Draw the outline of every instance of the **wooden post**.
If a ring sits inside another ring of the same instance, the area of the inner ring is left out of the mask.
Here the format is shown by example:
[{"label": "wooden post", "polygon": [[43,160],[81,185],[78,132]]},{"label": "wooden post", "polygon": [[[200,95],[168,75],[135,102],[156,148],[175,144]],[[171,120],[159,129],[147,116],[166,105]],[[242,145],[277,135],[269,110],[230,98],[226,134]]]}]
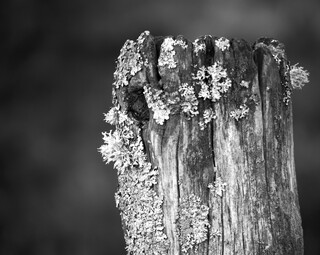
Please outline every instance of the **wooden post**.
[{"label": "wooden post", "polygon": [[246,41],[208,36],[201,37],[192,43],[182,37],[154,37],[148,32],[143,32],[137,41],[127,41],[121,51],[114,76],[113,99],[114,106],[106,116],[106,121],[117,126],[115,131],[104,134],[105,144],[99,149],[107,162],[114,161],[119,175],[119,186],[116,196],[116,203],[120,211],[128,254],[227,254],[275,254],[280,255],[303,254],[303,240],[294,162],[291,95],[290,66],[281,43],[270,39],[260,39],[251,47]]}]

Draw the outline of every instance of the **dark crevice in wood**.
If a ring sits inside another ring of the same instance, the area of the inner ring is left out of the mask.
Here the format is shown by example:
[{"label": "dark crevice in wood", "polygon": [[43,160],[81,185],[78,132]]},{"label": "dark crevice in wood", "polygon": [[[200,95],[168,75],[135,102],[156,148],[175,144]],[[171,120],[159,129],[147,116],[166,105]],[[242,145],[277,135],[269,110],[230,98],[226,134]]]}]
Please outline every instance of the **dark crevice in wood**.
[{"label": "dark crevice in wood", "polygon": [[223,218],[224,214],[223,209],[224,206],[223,201],[223,197],[220,198],[221,204],[221,255],[224,255],[224,248],[225,244],[224,239],[225,241],[224,232],[224,216]]},{"label": "dark crevice in wood", "polygon": [[243,226],[242,224],[242,241],[243,247],[242,245],[243,249],[243,255],[247,254],[246,253],[246,243],[244,235]]},{"label": "dark crevice in wood", "polygon": [[[211,225],[208,227],[208,230],[206,244],[207,248],[206,255],[211,255],[209,254],[210,248],[210,239]],[[210,209],[209,207],[208,219],[210,223],[211,222],[211,218],[210,214],[211,215]]]},{"label": "dark crevice in wood", "polygon": [[132,114],[132,118],[133,117],[141,123],[145,121],[149,121],[149,109],[143,93],[143,88],[139,87],[133,88],[135,87],[129,87],[127,94],[126,100],[128,104],[128,112]]},{"label": "dark crevice in wood", "polygon": [[216,175],[215,168],[216,168],[215,159],[214,148],[213,144],[214,134],[213,124],[211,121],[210,126],[210,137],[209,144],[211,152],[212,157],[212,161],[214,169],[213,168],[214,172],[214,176],[213,181],[217,180],[216,179]]},{"label": "dark crevice in wood", "polygon": [[177,182],[178,202],[180,198],[180,187],[179,183],[181,180],[179,178],[180,174],[179,176],[179,151],[180,147],[179,149],[180,141],[180,132],[181,126],[180,124],[179,132],[177,136],[176,154],[177,155],[176,160],[176,170]]},{"label": "dark crevice in wood", "polygon": [[161,46],[164,40],[164,37],[162,36],[157,36],[154,38],[155,46],[155,66],[156,76],[158,83],[159,88],[162,88],[161,83],[161,76],[159,72],[158,61],[160,54]]},{"label": "dark crevice in wood", "polygon": [[258,49],[254,51],[254,54],[256,63],[258,70],[258,78],[260,94],[263,125],[263,153],[264,157],[265,175],[265,180],[267,192],[268,199],[267,203],[268,207],[268,217],[273,238],[273,243],[276,238],[274,234],[273,224],[271,214],[271,207],[270,200],[271,202],[270,191],[270,185],[268,177],[269,175],[268,170],[269,172],[270,168],[268,160],[268,152],[269,154],[268,149],[267,142],[268,144],[267,137],[267,129],[266,127],[268,120],[266,116],[266,103],[268,103],[267,99],[266,98],[266,94],[268,89],[263,78],[267,78],[263,72],[263,68],[265,68],[265,64],[264,61],[267,54],[271,54],[262,48],[258,48]]}]

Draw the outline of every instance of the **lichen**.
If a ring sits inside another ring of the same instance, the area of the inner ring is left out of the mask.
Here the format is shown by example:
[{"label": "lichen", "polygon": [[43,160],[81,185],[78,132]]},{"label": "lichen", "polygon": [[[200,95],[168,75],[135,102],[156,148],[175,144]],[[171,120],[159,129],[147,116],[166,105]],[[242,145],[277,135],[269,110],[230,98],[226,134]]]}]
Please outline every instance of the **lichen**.
[{"label": "lichen", "polygon": [[302,67],[297,65],[299,64],[298,63],[290,67],[290,74],[291,84],[294,89],[302,89],[306,83],[307,84],[309,81],[309,72]]},{"label": "lichen", "polygon": [[112,90],[112,101],[114,105],[105,116],[105,122],[116,126],[115,130],[103,133],[104,144],[98,149],[106,163],[114,162],[114,166],[118,174],[118,189],[115,195],[116,206],[119,208],[123,225],[127,253],[131,255],[150,254],[166,255],[170,244],[164,231],[162,206],[163,200],[154,189],[158,179],[158,170],[148,162],[141,136],[141,131],[138,121],[132,118],[125,109],[121,109],[117,97],[117,90],[124,86],[128,85],[132,76],[139,72],[145,64],[140,53],[144,41],[149,32],[147,31],[140,35],[136,42],[129,40],[125,43],[121,50],[117,62],[117,66],[114,76],[114,86]]},{"label": "lichen", "polygon": [[248,81],[243,80],[240,82],[240,86],[245,88],[249,88],[249,86],[250,82]]},{"label": "lichen", "polygon": [[239,108],[234,110],[230,112],[230,117],[234,118],[237,122],[240,119],[244,118],[248,115],[249,111],[249,109],[247,105],[245,104],[241,104]]},{"label": "lichen", "polygon": [[137,40],[139,46],[141,46],[143,43],[147,35],[148,37],[150,34],[150,32],[146,30],[147,31],[145,31],[142,33],[140,35]]},{"label": "lichen", "polygon": [[197,245],[203,242],[207,239],[208,235],[208,230],[210,226],[208,219],[209,208],[201,202],[200,198],[193,194],[189,196],[180,200],[179,211],[178,223],[179,229],[179,242],[183,253],[187,253],[191,249],[195,249],[197,252]]},{"label": "lichen", "polygon": [[122,218],[125,228],[125,235],[126,249],[129,254],[167,254],[168,245],[168,241],[164,231],[162,206],[163,200],[157,195],[153,186],[157,184],[158,172],[157,168],[153,167],[147,160],[141,136],[140,137],[141,130],[129,116],[124,112],[120,111],[118,107],[114,107],[108,112],[106,119],[109,123],[116,123],[116,130],[103,133],[104,144],[99,149],[106,163],[114,162],[114,167],[117,169],[119,186],[115,195],[116,205],[120,209]]},{"label": "lichen", "polygon": [[182,47],[183,49],[187,49],[188,46],[185,41],[184,41],[180,39],[176,40],[175,39],[174,45],[176,45]]},{"label": "lichen", "polygon": [[220,38],[215,41],[215,45],[222,51],[224,51],[228,49],[229,49],[230,45],[230,43],[228,39],[223,37]]},{"label": "lichen", "polygon": [[193,42],[193,50],[197,56],[199,53],[199,51],[205,51],[206,49],[206,47],[205,43],[199,41],[201,40],[197,39]]},{"label": "lichen", "polygon": [[210,234],[210,240],[212,238],[221,237],[222,235],[222,234],[221,230],[217,230],[216,228],[216,230],[212,230]]},{"label": "lichen", "polygon": [[290,66],[288,61],[284,59],[283,60],[280,66],[280,71],[281,85],[282,85],[284,89],[283,96],[283,101],[287,107],[291,101],[292,89],[292,87],[290,81]]},{"label": "lichen", "polygon": [[174,48],[175,42],[176,41],[172,38],[168,37],[167,39],[166,37],[161,45],[160,55],[158,61],[158,66],[161,67],[175,68],[177,64],[174,58],[175,54]]},{"label": "lichen", "polygon": [[221,177],[217,177],[214,183],[215,184],[210,183],[209,182],[208,187],[210,191],[213,195],[217,195],[217,196],[221,197],[223,196],[223,192],[225,192],[225,189],[227,185],[225,182],[223,182]]},{"label": "lichen", "polygon": [[179,88],[179,91],[182,99],[180,104],[181,106],[182,112],[184,112],[187,116],[189,118],[195,116],[199,114],[198,107],[198,100],[195,94],[194,87],[190,85],[187,83],[182,83]]},{"label": "lichen", "polygon": [[159,89],[152,88],[149,86],[144,86],[144,93],[146,101],[148,105],[148,108],[152,110],[153,112],[153,118],[158,124],[163,125],[165,121],[169,119],[170,112],[170,108],[168,105],[167,99],[163,90]]},{"label": "lichen", "polygon": [[206,128],[207,124],[211,122],[214,119],[216,119],[216,116],[212,108],[211,107],[209,108],[204,110],[203,116],[200,120],[199,122],[200,130],[204,130]]},{"label": "lichen", "polygon": [[232,85],[232,83],[227,74],[227,70],[223,68],[221,63],[218,61],[213,64],[213,65],[206,67],[203,66],[198,69],[196,73],[193,77],[197,84],[201,86],[199,94],[199,98],[209,99],[213,102],[217,101],[221,98],[222,94],[226,93]]},{"label": "lichen", "polygon": [[104,117],[105,122],[106,122],[112,125],[116,125],[118,122],[119,117],[118,115],[119,111],[119,107],[113,106],[115,107],[113,107],[109,110],[107,114],[104,114],[105,118]]},{"label": "lichen", "polygon": [[117,65],[116,70],[114,73],[114,86],[117,88],[124,86],[128,86],[130,78],[133,76],[142,69],[143,63],[142,57],[139,51],[138,47],[138,43],[132,40],[127,40],[121,49],[119,57],[117,59]]}]

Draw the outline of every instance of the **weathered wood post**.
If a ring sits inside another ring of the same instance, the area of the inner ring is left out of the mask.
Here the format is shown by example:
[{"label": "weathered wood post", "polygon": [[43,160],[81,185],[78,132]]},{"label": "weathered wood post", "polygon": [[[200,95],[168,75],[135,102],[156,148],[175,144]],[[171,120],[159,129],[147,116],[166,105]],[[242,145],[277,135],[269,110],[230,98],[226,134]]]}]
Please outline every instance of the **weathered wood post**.
[{"label": "weathered wood post", "polygon": [[106,121],[117,126],[115,131],[104,134],[105,144],[99,149],[107,162],[114,161],[118,172],[119,187],[115,197],[120,212],[128,254],[254,254],[274,254],[278,255],[303,254],[303,238],[298,199],[293,150],[292,109],[290,97],[293,87],[302,86],[309,76],[302,68],[289,65],[282,44],[272,39],[260,39],[252,47],[243,40],[231,40],[209,36],[201,37],[192,43],[182,37],[154,37],[148,32],[143,32],[137,41],[127,41],[121,50],[114,76],[113,99],[114,106],[106,115]]}]

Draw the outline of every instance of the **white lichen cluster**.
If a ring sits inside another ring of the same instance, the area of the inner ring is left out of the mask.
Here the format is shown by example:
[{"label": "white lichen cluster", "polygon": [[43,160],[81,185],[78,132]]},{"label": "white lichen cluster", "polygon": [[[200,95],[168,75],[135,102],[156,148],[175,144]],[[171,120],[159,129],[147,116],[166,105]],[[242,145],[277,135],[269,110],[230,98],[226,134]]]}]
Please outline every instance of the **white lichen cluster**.
[{"label": "white lichen cluster", "polygon": [[297,65],[299,64],[298,63],[290,67],[290,76],[291,84],[294,89],[302,89],[306,83],[307,84],[309,81],[309,72],[302,67]]},{"label": "white lichen cluster", "polygon": [[221,197],[223,196],[223,192],[225,192],[225,189],[227,185],[225,182],[223,182],[221,177],[217,177],[214,183],[215,184],[209,183],[208,187],[210,191],[213,195],[217,195],[217,196]]},{"label": "white lichen cluster", "polygon": [[158,65],[159,67],[163,67],[165,66],[168,68],[175,68],[177,63],[176,62],[174,58],[175,54],[174,46],[175,44],[175,40],[172,38],[168,37],[167,39],[166,37],[161,45],[160,55],[158,61]]},{"label": "white lichen cluster", "polygon": [[178,220],[179,232],[179,240],[182,252],[187,253],[191,249],[197,250],[197,245],[205,241],[208,237],[208,230],[210,226],[208,219],[209,208],[201,202],[200,198],[192,194],[188,197],[181,199],[179,209],[179,216]]},{"label": "white lichen cluster", "polygon": [[149,86],[145,86],[144,89],[144,93],[147,104],[149,109],[153,110],[153,119],[155,120],[157,124],[162,125],[164,124],[165,120],[169,119],[170,112],[170,108],[167,102],[167,99],[163,90],[152,88]]},{"label": "white lichen cluster", "polygon": [[133,76],[142,69],[143,63],[142,57],[138,49],[139,43],[136,42],[132,40],[127,40],[121,49],[119,57],[117,59],[117,65],[116,70],[114,73],[114,86],[117,88],[124,86],[128,86],[130,78]]},{"label": "white lichen cluster", "polygon": [[240,119],[244,118],[248,115],[249,111],[249,109],[247,105],[245,104],[241,104],[239,108],[234,110],[230,112],[230,117],[234,118],[237,122]]},{"label": "white lichen cluster", "polygon": [[150,35],[150,32],[146,30],[147,31],[145,31],[142,33],[140,35],[137,40],[138,45],[141,46],[143,43],[146,37]]},{"label": "white lichen cluster", "polygon": [[197,56],[199,53],[199,51],[205,51],[206,49],[206,47],[205,43],[199,41],[201,40],[197,39],[193,42],[193,50]]},{"label": "white lichen cluster", "polygon": [[184,41],[180,39],[174,41],[174,45],[180,46],[181,48],[186,49],[187,49],[188,46],[185,41]]},{"label": "white lichen cluster", "polygon": [[193,86],[188,84],[189,83],[182,83],[179,88],[179,90],[181,97],[181,101],[180,105],[181,105],[182,112],[184,112],[189,118],[195,116],[199,114],[198,107],[199,102],[195,94],[195,91]]},{"label": "white lichen cluster", "polygon": [[199,119],[201,120],[199,122],[200,130],[204,130],[206,128],[207,124],[211,122],[214,119],[216,119],[216,116],[212,108],[211,107],[209,108],[204,110],[203,117]]},{"label": "white lichen cluster", "polygon": [[240,82],[240,86],[245,88],[249,88],[249,86],[250,82],[248,81],[243,80]]},{"label": "white lichen cluster", "polygon": [[222,67],[221,63],[217,61],[213,65],[206,67],[203,66],[199,68],[193,78],[201,87],[199,94],[199,98],[208,99],[214,102],[218,101],[221,98],[222,94],[226,93],[232,85],[231,81],[228,77],[226,69]]},{"label": "white lichen cluster", "polygon": [[104,117],[105,122],[110,124],[112,125],[116,125],[119,121],[119,107],[112,107],[108,112],[107,114],[104,114],[105,119]]},{"label": "white lichen cluster", "polygon": [[153,187],[157,184],[158,174],[158,170],[151,165],[147,160],[141,136],[140,137],[141,130],[135,123],[126,113],[119,110],[119,106],[115,106],[106,114],[105,120],[109,123],[116,124],[116,130],[103,133],[104,144],[99,149],[105,162],[114,162],[114,167],[117,169],[118,175],[119,188],[115,195],[116,205],[120,209],[122,220],[125,225],[125,235],[126,249],[129,254],[167,254],[167,250],[169,245],[167,238],[164,232],[162,204],[163,200],[158,196]]},{"label": "white lichen cluster", "polygon": [[158,61],[158,66],[161,67],[166,67],[170,69],[175,68],[177,65],[177,63],[174,57],[176,54],[174,47],[175,46],[179,46],[184,49],[187,49],[188,46],[185,41],[184,41],[180,39],[176,40],[170,37],[166,37],[168,38],[165,38],[161,45],[160,54]]},{"label": "white lichen cluster", "polygon": [[229,49],[230,45],[230,41],[226,38],[222,37],[220,38],[215,41],[215,45],[222,51],[224,51],[228,49]]}]

